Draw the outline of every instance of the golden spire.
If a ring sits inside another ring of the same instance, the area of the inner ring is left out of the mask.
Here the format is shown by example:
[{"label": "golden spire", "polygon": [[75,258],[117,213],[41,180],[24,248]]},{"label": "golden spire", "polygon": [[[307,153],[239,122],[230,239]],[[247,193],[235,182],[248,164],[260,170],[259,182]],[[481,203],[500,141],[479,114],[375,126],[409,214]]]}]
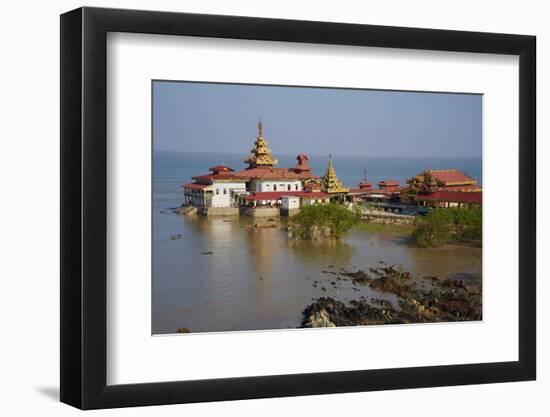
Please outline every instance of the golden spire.
[{"label": "golden spire", "polygon": [[259,115],[258,130],[258,137],[263,137],[263,122],[262,124],[261,114]]},{"label": "golden spire", "polygon": [[266,140],[263,136],[263,124],[260,115],[258,126],[258,135],[256,140],[254,143],[254,147],[250,150],[251,154],[244,162],[249,164],[249,168],[262,167],[270,167],[277,164],[279,162],[271,155],[271,151],[268,147],[268,144]]},{"label": "golden spire", "polygon": [[349,188],[344,187],[342,183],[338,177],[334,168],[331,155],[329,155],[329,160],[327,168],[325,175],[321,178],[323,192],[332,193],[345,193],[349,192]]}]

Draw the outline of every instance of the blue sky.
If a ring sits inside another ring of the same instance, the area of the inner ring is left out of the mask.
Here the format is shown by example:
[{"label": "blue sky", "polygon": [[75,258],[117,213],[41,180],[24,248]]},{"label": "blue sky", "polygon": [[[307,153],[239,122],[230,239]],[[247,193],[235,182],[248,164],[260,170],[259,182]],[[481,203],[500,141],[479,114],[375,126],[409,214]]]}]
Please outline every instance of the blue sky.
[{"label": "blue sky", "polygon": [[193,152],[223,152],[247,154],[257,134],[258,116],[262,115],[265,136],[274,154],[296,154],[358,156],[429,157],[482,157],[482,95],[338,89],[182,82],[153,81],[153,119],[154,149],[159,150]]}]

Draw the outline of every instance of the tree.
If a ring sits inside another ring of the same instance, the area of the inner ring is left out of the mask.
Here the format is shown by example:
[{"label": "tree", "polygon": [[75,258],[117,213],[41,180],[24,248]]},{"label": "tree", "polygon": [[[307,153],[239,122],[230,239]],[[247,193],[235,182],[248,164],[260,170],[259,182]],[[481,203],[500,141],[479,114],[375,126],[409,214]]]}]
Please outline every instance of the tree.
[{"label": "tree", "polygon": [[321,237],[329,237],[340,238],[348,232],[359,220],[359,211],[352,211],[340,204],[332,203],[330,204],[322,204],[307,206],[303,207],[300,212],[291,218],[290,223],[292,233],[295,237],[305,239],[311,239]]},{"label": "tree", "polygon": [[417,221],[413,236],[419,246],[423,247],[432,246],[437,246],[452,241],[481,241],[482,237],[482,208],[477,208],[462,209],[454,208],[437,208],[431,211],[425,216]]}]

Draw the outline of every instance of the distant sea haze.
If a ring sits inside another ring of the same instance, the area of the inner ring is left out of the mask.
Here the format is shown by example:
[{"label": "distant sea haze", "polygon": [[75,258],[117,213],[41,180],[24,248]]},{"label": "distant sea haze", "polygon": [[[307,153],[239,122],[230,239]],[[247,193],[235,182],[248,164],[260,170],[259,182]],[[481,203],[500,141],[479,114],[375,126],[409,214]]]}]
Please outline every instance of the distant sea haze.
[{"label": "distant sea haze", "polygon": [[[396,180],[403,184],[411,177],[427,169],[456,169],[461,170],[475,179],[482,185],[482,159],[474,157],[470,158],[421,158],[415,157],[407,158],[347,156],[332,155],[332,159],[339,178],[347,187],[356,187],[359,182],[363,181],[366,173],[367,180],[375,184],[382,180]],[[163,181],[187,183],[192,181],[192,176],[208,174],[208,168],[220,164],[224,164],[235,170],[243,169],[247,166],[243,161],[247,155],[216,153],[192,153],[161,151],[154,151],[153,158],[153,182],[160,186]],[[310,165],[316,175],[323,176],[328,162],[328,156],[320,156],[308,155]],[[296,155],[279,155],[273,154],[278,160],[278,167],[292,167],[296,165]]]}]

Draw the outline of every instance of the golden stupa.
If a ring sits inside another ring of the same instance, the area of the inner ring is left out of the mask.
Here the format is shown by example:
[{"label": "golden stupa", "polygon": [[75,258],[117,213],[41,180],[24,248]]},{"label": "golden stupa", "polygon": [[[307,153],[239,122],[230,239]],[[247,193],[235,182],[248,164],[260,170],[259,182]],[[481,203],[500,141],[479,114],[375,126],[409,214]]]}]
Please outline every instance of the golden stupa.
[{"label": "golden stupa", "polygon": [[251,152],[250,156],[243,161],[248,164],[249,164],[249,168],[264,167],[270,167],[277,164],[279,162],[271,155],[271,151],[268,147],[268,144],[266,140],[263,136],[263,125],[261,117],[258,124],[258,135],[253,147],[250,152]]},{"label": "golden stupa", "polygon": [[334,168],[331,157],[329,155],[329,161],[325,175],[321,178],[322,190],[325,192],[330,194],[341,193],[345,193],[349,192],[349,188],[344,187],[342,183],[338,177]]}]

